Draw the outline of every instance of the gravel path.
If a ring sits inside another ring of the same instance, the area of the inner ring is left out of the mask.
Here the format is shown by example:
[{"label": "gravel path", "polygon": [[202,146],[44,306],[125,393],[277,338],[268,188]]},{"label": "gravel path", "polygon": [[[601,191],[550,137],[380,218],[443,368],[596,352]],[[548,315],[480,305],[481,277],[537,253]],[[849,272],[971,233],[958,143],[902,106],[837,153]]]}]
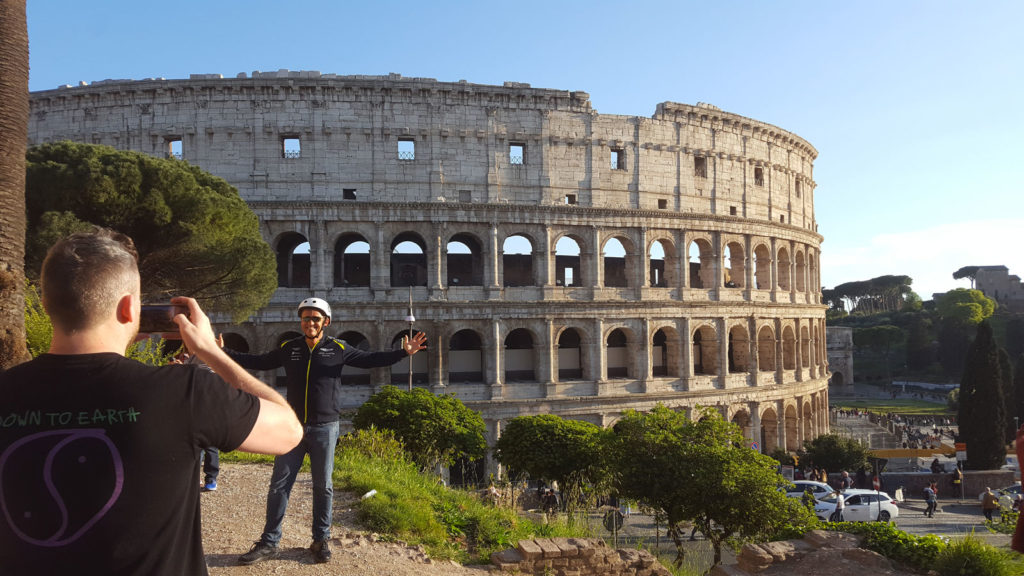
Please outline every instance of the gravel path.
[{"label": "gravel path", "polygon": [[350,494],[336,491],[331,545],[334,554],[330,564],[315,564],[309,551],[312,503],[311,480],[309,473],[301,473],[293,489],[283,529],[284,535],[280,544],[281,553],[277,558],[250,566],[236,566],[238,556],[246,552],[259,537],[264,523],[266,495],[271,469],[271,465],[222,463],[217,492],[201,494],[204,551],[211,576],[262,575],[442,576],[482,576],[488,573],[487,567],[466,567],[450,562],[433,562],[420,549],[374,541],[376,537],[356,526],[352,505],[358,498]]}]

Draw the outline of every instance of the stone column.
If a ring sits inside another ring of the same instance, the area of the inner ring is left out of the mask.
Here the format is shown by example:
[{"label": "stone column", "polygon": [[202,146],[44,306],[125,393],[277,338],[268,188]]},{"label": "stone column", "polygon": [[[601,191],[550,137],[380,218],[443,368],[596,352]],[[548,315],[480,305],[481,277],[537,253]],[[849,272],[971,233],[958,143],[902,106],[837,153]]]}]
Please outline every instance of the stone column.
[{"label": "stone column", "polygon": [[502,248],[499,243],[497,226],[492,223],[490,233],[490,258],[485,258],[485,282],[488,286],[487,291],[488,299],[495,299],[500,297],[501,287],[500,279],[502,263]]},{"label": "stone column", "polygon": [[427,243],[429,256],[427,257],[428,285],[430,289],[432,300],[436,297],[436,292],[445,287],[445,272],[447,268],[445,254],[446,251],[443,242],[441,232],[438,226],[431,227],[431,236]]},{"label": "stone column", "polygon": [[386,242],[382,220],[375,221],[376,240],[370,250],[371,262],[371,271],[370,286],[374,293],[374,299],[380,301],[385,299],[384,291],[391,287],[390,278],[390,267],[391,251]]},{"label": "stone column", "polygon": [[[601,246],[600,245],[600,229],[595,226],[591,226],[591,238],[589,243],[591,251],[589,255],[591,264],[589,274],[584,274],[583,285],[595,289],[604,288],[604,270]],[[584,255],[581,250],[581,266],[583,265]]]},{"label": "stone column", "polygon": [[[637,294],[641,294],[643,289],[649,287],[651,283],[650,274],[650,253],[647,246],[649,233],[647,227],[642,227],[639,233],[639,245],[636,251],[637,253],[634,257],[639,264],[635,275],[633,288],[635,288]],[[666,254],[665,268],[668,268]],[[627,259],[629,258],[629,254],[627,254]]]},{"label": "stone column", "polygon": [[804,321],[800,318],[796,318],[794,321],[794,328],[796,341],[795,350],[795,378],[797,381],[801,381],[805,380],[805,373],[803,365],[803,341],[801,329],[801,322]]},{"label": "stone column", "polygon": [[545,341],[537,344],[544,346],[543,351],[542,358],[546,358],[546,361],[542,359],[541,364],[542,373],[538,375],[538,379],[545,383],[545,397],[552,397],[556,395],[556,384],[558,380],[558,344],[554,332],[554,323],[552,319],[548,319],[544,322],[546,327],[545,334]]},{"label": "stone column", "polygon": [[652,376],[652,372],[653,360],[652,356],[653,352],[651,328],[651,322],[650,318],[644,318],[641,322],[642,333],[638,334],[634,341],[629,342],[630,358],[637,358],[637,374],[634,376],[641,382],[641,390],[645,393],[649,391],[648,387]]},{"label": "stone column", "polygon": [[502,328],[503,322],[499,319],[492,319],[492,333],[490,349],[485,357],[488,359],[487,374],[487,380],[490,384],[491,392],[490,396],[491,400],[499,400],[503,398],[504,370],[505,363],[504,350],[505,348],[501,336],[503,331]]},{"label": "stone column", "polygon": [[728,387],[729,373],[729,348],[728,317],[723,317],[715,320],[716,330],[719,335],[719,341],[718,345],[719,351],[718,367],[720,386],[723,389]]},{"label": "stone column", "polygon": [[777,437],[778,447],[785,451],[787,449],[786,426],[786,417],[784,401],[778,400],[780,401],[776,401],[777,421]]},{"label": "stone column", "polygon": [[325,293],[329,286],[326,280],[324,245],[326,241],[326,223],[322,220],[318,220],[313,223],[312,238],[310,238],[310,266],[311,270],[310,279],[310,289],[318,293]]},{"label": "stone column", "polygon": [[687,316],[680,319],[681,361],[680,374],[685,384],[684,389],[689,390],[691,382],[694,376],[693,341],[691,330],[691,321]]},{"label": "stone column", "polygon": [[436,333],[431,338],[432,342],[428,350],[431,362],[428,371],[429,375],[428,380],[431,385],[431,390],[436,394],[443,394],[448,384],[448,370],[447,366],[448,354],[448,336],[449,325],[445,322],[435,322],[432,327]]},{"label": "stone column", "polygon": [[751,425],[750,440],[757,443],[759,452],[764,453],[766,448],[762,444],[763,440],[761,437],[761,420],[759,410],[758,402],[748,402],[748,409],[751,416]]},{"label": "stone column", "polygon": [[[501,435],[503,426],[501,420],[497,419],[485,419],[486,437],[486,442],[489,447],[493,447]],[[492,450],[487,450],[485,454],[485,475],[489,477],[493,475],[495,479],[501,477],[501,466],[496,459],[493,459]]]},{"label": "stone column", "polygon": [[[595,328],[590,339],[590,348],[591,352],[588,364],[591,380],[597,383],[598,396],[607,392],[608,383],[607,372],[607,349],[604,337],[605,322],[603,318],[595,318],[593,322]],[[585,379],[588,374],[584,374]]]}]

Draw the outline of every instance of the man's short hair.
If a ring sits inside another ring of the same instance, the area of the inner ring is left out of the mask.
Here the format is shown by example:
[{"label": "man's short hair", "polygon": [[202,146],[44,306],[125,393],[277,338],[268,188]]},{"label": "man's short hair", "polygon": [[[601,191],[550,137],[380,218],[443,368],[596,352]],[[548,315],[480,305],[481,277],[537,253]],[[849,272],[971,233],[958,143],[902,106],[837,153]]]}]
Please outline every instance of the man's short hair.
[{"label": "man's short hair", "polygon": [[113,313],[118,300],[126,293],[139,293],[138,255],[134,243],[128,236],[105,228],[97,228],[91,231],[75,233],[59,241],[50,248],[42,266],[41,276],[43,305],[55,326],[67,331],[80,330],[100,323]]}]

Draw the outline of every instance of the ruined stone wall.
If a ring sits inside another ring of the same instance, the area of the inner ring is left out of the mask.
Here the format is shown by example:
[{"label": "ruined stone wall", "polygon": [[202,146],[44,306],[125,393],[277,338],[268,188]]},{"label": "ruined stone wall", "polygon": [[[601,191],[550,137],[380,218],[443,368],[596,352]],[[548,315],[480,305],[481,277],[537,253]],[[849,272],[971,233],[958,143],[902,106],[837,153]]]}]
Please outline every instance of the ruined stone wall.
[{"label": "ruined stone wall", "polygon": [[[280,286],[269,305],[243,326],[222,326],[233,343],[264,351],[297,329],[294,304],[313,293],[334,306],[334,334],[372,349],[388,348],[407,330],[408,300],[414,299],[415,328],[430,334],[430,350],[413,358],[414,383],[457,396],[483,413],[493,442],[505,420],[519,415],[551,413],[608,426],[626,409],[648,409],[659,402],[682,410],[709,403],[743,427],[753,446],[794,448],[828,427],[824,308],[820,299],[820,237],[814,216],[813,146],[791,132],[703,104],[660,103],[651,117],[603,115],[593,110],[586,92],[534,88],[516,83],[494,86],[391,76],[354,76],[284,71],[231,78],[200,74],[186,80],[113,80],[31,94],[30,144],[69,139],[159,155],[172,154],[228,180],[259,215],[263,236],[278,254]],[[354,408],[383,385],[407,383],[408,360],[388,369],[347,371],[349,406]],[[516,236],[528,242],[526,272],[506,273],[506,241]],[[575,241],[579,255],[559,252],[564,238]],[[418,254],[394,254],[401,243],[417,246]],[[460,244],[470,255],[448,253]],[[353,253],[354,241],[369,251]]]},{"label": "ruined stone wall", "polygon": [[826,331],[828,364],[832,377],[831,383],[840,388],[847,388],[852,387],[854,383],[853,360],[853,327],[829,326]]}]

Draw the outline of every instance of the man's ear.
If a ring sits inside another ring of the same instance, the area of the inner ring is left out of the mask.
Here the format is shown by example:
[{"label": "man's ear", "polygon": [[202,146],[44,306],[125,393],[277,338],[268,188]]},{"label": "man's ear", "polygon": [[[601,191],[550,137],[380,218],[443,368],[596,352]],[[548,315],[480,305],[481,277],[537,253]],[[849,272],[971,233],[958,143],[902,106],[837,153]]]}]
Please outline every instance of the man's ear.
[{"label": "man's ear", "polygon": [[329,317],[325,317],[323,327],[324,325],[324,328],[328,327],[331,323],[331,318]]},{"label": "man's ear", "polygon": [[138,321],[138,316],[140,315],[141,305],[137,305],[137,296],[134,294],[125,294],[118,301],[116,307],[116,314],[118,322],[124,324],[129,324]]}]

